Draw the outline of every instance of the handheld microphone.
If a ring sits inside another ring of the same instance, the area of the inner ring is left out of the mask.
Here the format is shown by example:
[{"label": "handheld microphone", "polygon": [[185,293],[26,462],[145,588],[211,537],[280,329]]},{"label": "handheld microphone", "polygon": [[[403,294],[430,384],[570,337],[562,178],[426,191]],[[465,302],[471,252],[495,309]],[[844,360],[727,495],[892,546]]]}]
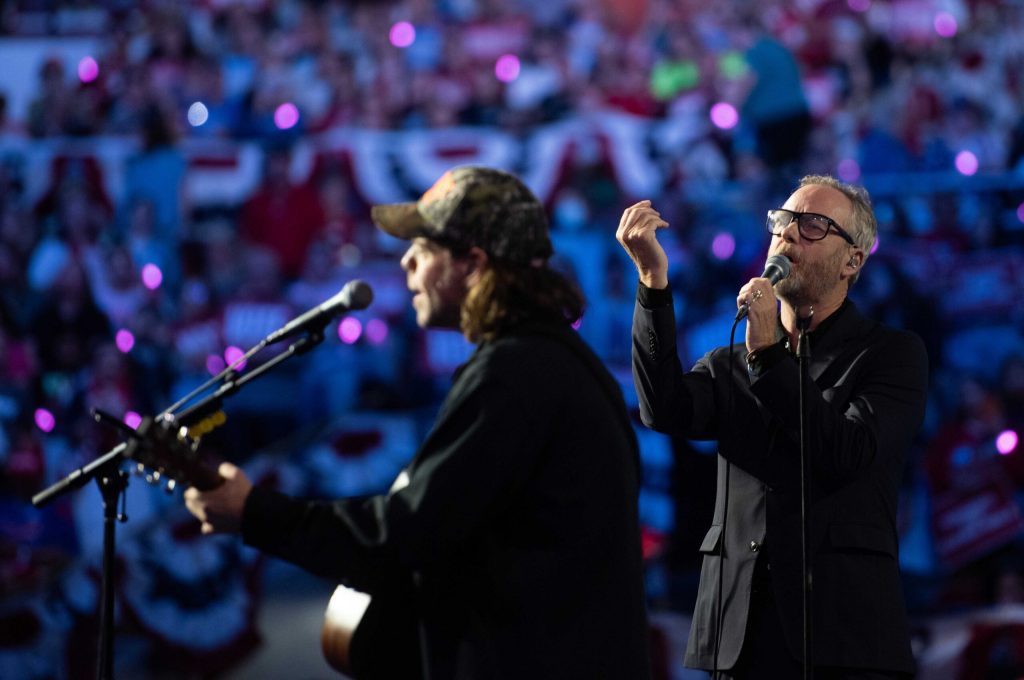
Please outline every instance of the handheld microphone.
[{"label": "handheld microphone", "polygon": [[345,284],[339,292],[318,306],[313,308],[289,322],[281,328],[269,334],[264,340],[264,344],[269,345],[294,336],[312,329],[321,330],[333,318],[346,312],[355,311],[367,308],[373,302],[373,292],[371,287],[365,282],[361,280],[352,280]]},{"label": "handheld microphone", "polygon": [[[767,258],[761,277],[769,280],[772,286],[784,279],[790,274],[791,268],[791,262],[785,255],[777,254]],[[746,317],[749,312],[749,303],[743,303],[739,308],[736,315],[735,320],[738,321]]]}]

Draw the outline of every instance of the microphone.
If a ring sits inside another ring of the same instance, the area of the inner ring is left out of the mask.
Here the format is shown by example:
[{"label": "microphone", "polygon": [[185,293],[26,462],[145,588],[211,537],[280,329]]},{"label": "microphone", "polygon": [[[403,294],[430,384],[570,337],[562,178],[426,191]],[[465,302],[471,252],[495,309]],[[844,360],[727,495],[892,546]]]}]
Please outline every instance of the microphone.
[{"label": "microphone", "polygon": [[[790,275],[791,267],[791,262],[785,255],[777,254],[767,258],[761,278],[768,278],[772,286],[773,286]],[[749,312],[749,303],[743,303],[739,308],[736,315],[735,320],[738,321],[746,317]]]},{"label": "microphone", "polygon": [[361,280],[352,280],[345,284],[339,292],[324,302],[292,320],[282,327],[268,335],[263,342],[268,345],[294,336],[312,329],[322,330],[325,325],[334,317],[350,311],[355,311],[367,308],[373,300],[373,292],[371,287],[365,282]]}]

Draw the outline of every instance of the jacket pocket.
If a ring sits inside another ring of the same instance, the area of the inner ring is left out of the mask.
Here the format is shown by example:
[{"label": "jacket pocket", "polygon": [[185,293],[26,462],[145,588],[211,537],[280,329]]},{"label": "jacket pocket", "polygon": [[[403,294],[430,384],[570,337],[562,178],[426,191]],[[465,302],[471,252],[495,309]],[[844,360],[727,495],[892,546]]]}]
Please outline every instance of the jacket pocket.
[{"label": "jacket pocket", "polygon": [[833,523],[829,528],[829,535],[831,546],[840,549],[852,549],[882,553],[895,558],[897,553],[896,537],[890,531],[873,525],[857,523]]},{"label": "jacket pocket", "polygon": [[721,541],[722,525],[711,525],[700,546],[699,551],[704,554],[718,554]]}]

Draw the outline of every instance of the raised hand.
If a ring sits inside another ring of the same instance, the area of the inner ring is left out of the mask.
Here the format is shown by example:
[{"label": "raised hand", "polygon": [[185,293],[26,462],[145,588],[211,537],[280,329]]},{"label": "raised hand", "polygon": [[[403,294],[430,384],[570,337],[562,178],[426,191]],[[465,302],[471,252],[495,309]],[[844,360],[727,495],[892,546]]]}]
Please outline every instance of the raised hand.
[{"label": "raised hand", "polygon": [[631,206],[624,211],[616,233],[616,238],[633,261],[637,268],[640,280],[643,284],[651,288],[665,289],[668,285],[668,258],[656,235],[658,229],[668,227],[668,224],[653,207],[650,200],[643,200]]}]

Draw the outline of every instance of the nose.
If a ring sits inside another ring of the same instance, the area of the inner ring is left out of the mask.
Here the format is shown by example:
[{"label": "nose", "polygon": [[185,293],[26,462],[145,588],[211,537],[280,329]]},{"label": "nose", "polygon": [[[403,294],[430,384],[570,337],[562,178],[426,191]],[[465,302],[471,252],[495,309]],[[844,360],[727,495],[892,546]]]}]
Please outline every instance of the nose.
[{"label": "nose", "polygon": [[412,273],[415,269],[415,259],[412,253],[412,248],[410,247],[403,255],[400,261],[400,266],[409,273]]},{"label": "nose", "polygon": [[779,235],[784,240],[789,242],[798,243],[800,240],[800,235],[798,225],[798,220],[796,216],[792,216],[788,223],[783,227]]}]

